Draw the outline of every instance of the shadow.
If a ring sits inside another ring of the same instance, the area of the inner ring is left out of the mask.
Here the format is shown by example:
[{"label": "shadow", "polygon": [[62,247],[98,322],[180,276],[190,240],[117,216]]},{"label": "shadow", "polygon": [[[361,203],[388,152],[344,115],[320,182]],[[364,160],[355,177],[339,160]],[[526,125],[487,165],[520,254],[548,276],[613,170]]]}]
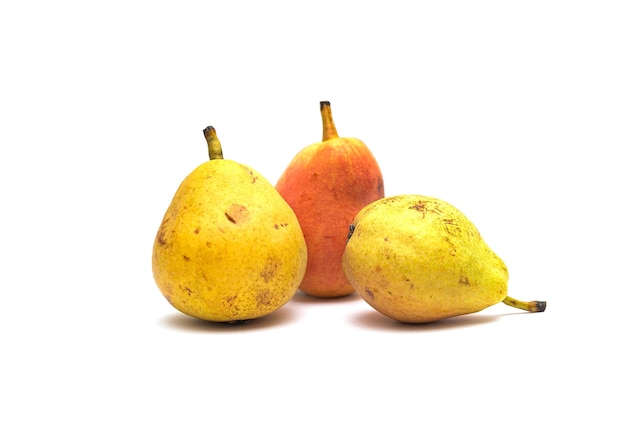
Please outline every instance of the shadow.
[{"label": "shadow", "polygon": [[263,317],[243,321],[231,322],[211,322],[189,316],[179,312],[175,312],[163,317],[159,322],[164,326],[175,330],[191,332],[229,333],[236,332],[245,332],[256,331],[286,324],[294,321],[297,315],[295,309],[287,303],[277,310]]},{"label": "shadow", "polygon": [[374,330],[385,331],[408,332],[422,332],[443,331],[458,328],[481,325],[499,320],[499,316],[474,313],[470,314],[453,317],[429,323],[404,323],[388,317],[377,311],[372,309],[371,311],[360,312],[353,317],[351,321],[358,326]]},{"label": "shadow", "polygon": [[508,316],[523,315],[532,314],[545,313],[543,312],[535,312],[525,311],[520,309],[520,310],[510,312],[506,313],[501,313],[496,316],[501,317]]},{"label": "shadow", "polygon": [[355,292],[351,294],[346,295],[337,297],[318,297],[307,294],[300,290],[298,290],[290,302],[306,304],[319,304],[342,303],[362,300],[361,297]]}]

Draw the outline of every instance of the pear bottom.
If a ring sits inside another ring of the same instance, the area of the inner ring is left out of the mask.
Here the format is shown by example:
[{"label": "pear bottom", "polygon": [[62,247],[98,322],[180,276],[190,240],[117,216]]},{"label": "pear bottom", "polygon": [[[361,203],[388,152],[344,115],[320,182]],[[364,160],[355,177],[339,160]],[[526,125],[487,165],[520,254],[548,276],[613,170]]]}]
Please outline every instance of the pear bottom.
[{"label": "pear bottom", "polygon": [[[436,275],[405,273],[395,277],[393,273],[384,273],[375,266],[362,272],[355,272],[350,266],[346,266],[345,272],[356,291],[369,305],[382,314],[395,320],[406,323],[426,323],[477,312],[502,301],[506,296],[506,284],[502,283],[491,291],[475,290],[465,287],[472,285],[467,275],[459,275],[457,282],[451,282]],[[461,288],[453,288],[456,284]]]}]

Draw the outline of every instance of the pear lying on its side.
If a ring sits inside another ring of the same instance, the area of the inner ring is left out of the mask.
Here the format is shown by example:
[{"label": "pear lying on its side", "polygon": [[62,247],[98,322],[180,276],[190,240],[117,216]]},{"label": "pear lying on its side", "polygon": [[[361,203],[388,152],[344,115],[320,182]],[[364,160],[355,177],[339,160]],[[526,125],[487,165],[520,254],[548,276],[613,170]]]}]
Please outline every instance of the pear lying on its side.
[{"label": "pear lying on its side", "polygon": [[270,183],[256,171],[249,167],[223,157],[220,143],[212,126],[203,130],[208,144],[210,160],[200,165],[185,178],[176,192],[162,220],[153,245],[152,270],[157,285],[170,304],[187,315],[213,322],[235,322],[262,317],[273,312],[288,302],[295,294],[306,269],[307,251],[303,233],[294,212]]},{"label": "pear lying on its side", "polygon": [[515,300],[507,295],[508,270],[504,262],[488,246],[477,229],[464,214],[450,204],[435,198],[417,195],[401,195],[381,199],[368,205],[357,214],[350,228],[349,238],[342,259],[343,270],[355,289],[374,309],[387,316],[402,322],[413,323],[430,322],[455,316],[477,312],[500,302],[529,311],[544,311],[546,302],[526,302]]}]

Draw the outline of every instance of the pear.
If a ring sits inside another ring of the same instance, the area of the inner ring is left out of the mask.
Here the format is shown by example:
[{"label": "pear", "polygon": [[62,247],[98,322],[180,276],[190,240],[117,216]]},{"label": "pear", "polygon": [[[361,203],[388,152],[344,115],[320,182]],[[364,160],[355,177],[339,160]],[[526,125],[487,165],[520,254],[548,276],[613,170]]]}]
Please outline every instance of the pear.
[{"label": "pear", "polygon": [[210,126],[203,131],[209,148],[209,160],[196,167],[180,184],[162,220],[153,245],[152,264],[153,275],[159,289],[173,307],[190,316],[213,322],[236,322],[263,317],[277,310],[294,296],[305,272],[307,257],[306,243],[295,214],[269,181],[251,167],[223,158],[221,145],[214,128]]},{"label": "pear", "polygon": [[344,296],[355,292],[342,270],[341,259],[345,244],[346,229],[358,211],[371,202],[384,197],[384,187],[382,174],[376,159],[362,140],[350,137],[339,137],[332,116],[330,102],[323,100],[320,104],[323,129],[321,141],[305,146],[290,162],[278,180],[275,187],[295,212],[303,231],[308,249],[308,265],[299,289],[308,295],[327,298]]},{"label": "pear", "polygon": [[507,295],[509,274],[506,264],[486,243],[473,223],[458,209],[446,202],[436,198],[418,195],[398,195],[373,202],[360,211],[349,228],[348,239],[342,259],[343,270],[354,288],[368,304],[381,313],[400,322],[413,323],[423,323],[476,312],[501,302],[527,311],[544,311],[547,303],[539,301],[526,302],[517,300]]}]

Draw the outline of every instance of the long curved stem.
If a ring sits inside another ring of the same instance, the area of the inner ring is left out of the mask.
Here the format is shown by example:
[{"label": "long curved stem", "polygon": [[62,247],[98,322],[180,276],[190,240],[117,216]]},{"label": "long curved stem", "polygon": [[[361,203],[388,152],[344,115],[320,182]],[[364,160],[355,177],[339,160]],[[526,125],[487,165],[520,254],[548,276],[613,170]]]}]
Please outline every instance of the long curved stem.
[{"label": "long curved stem", "polygon": [[502,302],[507,305],[524,310],[531,312],[541,312],[545,311],[548,302],[542,301],[533,301],[527,302],[518,300],[507,295]]}]

